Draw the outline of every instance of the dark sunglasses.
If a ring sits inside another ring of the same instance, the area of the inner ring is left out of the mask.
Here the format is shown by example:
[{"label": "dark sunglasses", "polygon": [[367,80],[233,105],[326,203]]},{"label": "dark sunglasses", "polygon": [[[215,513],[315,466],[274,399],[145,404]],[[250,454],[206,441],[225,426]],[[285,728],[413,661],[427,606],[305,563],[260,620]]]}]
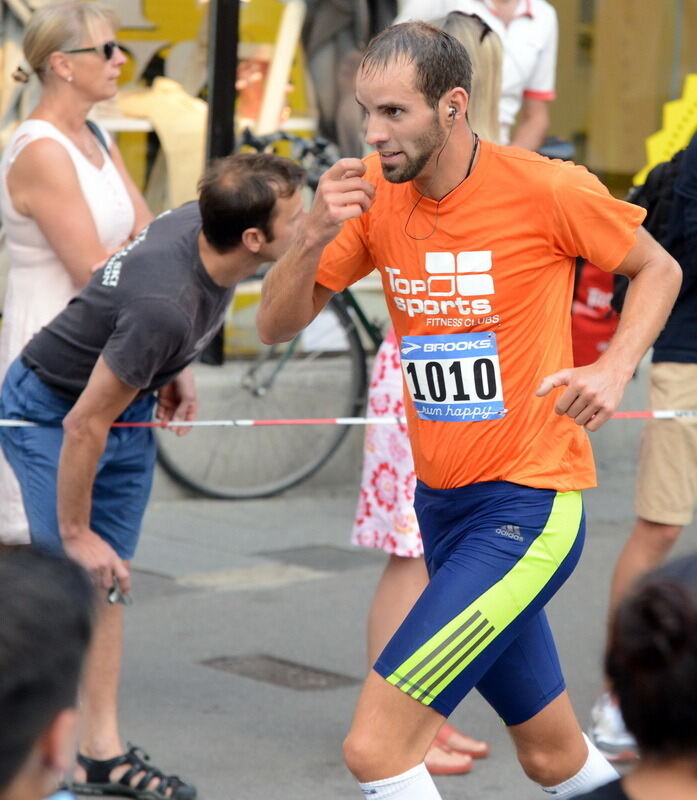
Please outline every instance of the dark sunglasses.
[{"label": "dark sunglasses", "polygon": [[103,55],[106,61],[110,61],[112,58],[116,50],[121,48],[116,41],[111,40],[100,45],[89,47],[73,49],[65,51],[61,51],[67,54],[72,54],[90,52],[94,52]]}]

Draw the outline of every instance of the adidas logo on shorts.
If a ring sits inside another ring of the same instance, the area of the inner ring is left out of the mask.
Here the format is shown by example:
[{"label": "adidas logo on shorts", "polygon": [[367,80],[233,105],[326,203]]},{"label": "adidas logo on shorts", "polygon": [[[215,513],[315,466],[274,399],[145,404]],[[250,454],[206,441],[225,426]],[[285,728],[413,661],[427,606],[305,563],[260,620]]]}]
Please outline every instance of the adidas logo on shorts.
[{"label": "adidas logo on shorts", "polygon": [[521,535],[520,526],[509,524],[508,525],[504,525],[496,529],[496,534],[519,542],[523,542],[525,538]]}]

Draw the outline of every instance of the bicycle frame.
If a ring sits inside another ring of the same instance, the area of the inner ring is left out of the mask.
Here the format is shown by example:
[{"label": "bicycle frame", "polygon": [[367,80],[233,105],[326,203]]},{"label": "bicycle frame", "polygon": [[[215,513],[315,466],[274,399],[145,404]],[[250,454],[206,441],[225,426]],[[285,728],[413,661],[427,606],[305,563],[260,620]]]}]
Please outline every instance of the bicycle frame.
[{"label": "bicycle frame", "polygon": [[364,330],[370,339],[376,351],[380,346],[383,340],[382,332],[378,325],[368,319],[365,313],[357,300],[351,290],[347,288],[342,291],[340,295],[346,306],[354,312]]},{"label": "bicycle frame", "polygon": [[[367,347],[380,339],[379,331],[367,319],[358,302],[339,293],[333,296],[317,320],[307,328],[315,334],[303,332],[288,343],[260,347],[258,353],[226,360],[222,365],[195,364],[202,417],[212,419],[244,418],[249,419],[301,418],[311,408],[318,418],[357,416],[363,412],[367,391],[367,355],[361,336],[361,327],[365,327]],[[270,496],[304,481],[322,467],[349,433],[349,426],[328,426],[318,429],[288,426],[276,430],[273,426],[246,430],[232,428],[198,432],[195,438],[168,436],[168,432],[156,431],[159,462],[173,478],[195,492],[210,497],[236,499]]]}]

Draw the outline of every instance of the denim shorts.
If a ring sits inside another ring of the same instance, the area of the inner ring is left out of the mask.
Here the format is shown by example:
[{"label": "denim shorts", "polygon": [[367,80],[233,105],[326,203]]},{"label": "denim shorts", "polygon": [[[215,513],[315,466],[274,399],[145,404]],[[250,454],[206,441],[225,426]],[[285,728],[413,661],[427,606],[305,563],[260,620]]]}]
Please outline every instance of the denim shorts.
[{"label": "denim shorts", "polygon": [[581,493],[538,489],[502,481],[474,484],[452,489],[432,489],[418,481],[415,496],[415,506],[431,581],[374,666],[386,680],[416,700],[448,716],[471,689],[476,687],[507,725],[518,725],[532,718],[562,692],[566,686],[543,607],[573,571],[583,547],[585,524]]},{"label": "denim shorts", "polygon": [[[18,359],[9,367],[0,396],[0,418],[25,420],[39,423],[40,427],[0,428],[0,444],[18,479],[29,524],[31,541],[34,546],[53,552],[62,552],[62,546],[56,510],[56,484],[59,458],[63,437],[62,422],[74,403],[59,396]],[[151,490],[155,459],[155,444],[151,428],[121,428],[110,430],[104,452],[99,462],[93,487],[90,525],[93,531],[98,534],[125,560],[133,557],[139,536],[142,520]],[[155,396],[149,396],[130,404],[117,421],[130,422],[150,421],[155,401]]]}]

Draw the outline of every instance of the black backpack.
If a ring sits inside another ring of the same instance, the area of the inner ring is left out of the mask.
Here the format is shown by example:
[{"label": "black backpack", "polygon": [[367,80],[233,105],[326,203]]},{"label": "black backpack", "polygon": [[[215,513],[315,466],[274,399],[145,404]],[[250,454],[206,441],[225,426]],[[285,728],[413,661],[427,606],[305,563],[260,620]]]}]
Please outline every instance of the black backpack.
[{"label": "black backpack", "polygon": [[[647,209],[647,214],[642,225],[656,240],[673,254],[680,243],[679,241],[667,242],[671,210],[673,204],[675,183],[681,169],[685,148],[675,153],[671,160],[659,163],[650,170],[643,185],[632,187],[625,200]],[[621,312],[629,282],[626,276],[615,274],[613,296],[611,304],[615,311]]]}]

